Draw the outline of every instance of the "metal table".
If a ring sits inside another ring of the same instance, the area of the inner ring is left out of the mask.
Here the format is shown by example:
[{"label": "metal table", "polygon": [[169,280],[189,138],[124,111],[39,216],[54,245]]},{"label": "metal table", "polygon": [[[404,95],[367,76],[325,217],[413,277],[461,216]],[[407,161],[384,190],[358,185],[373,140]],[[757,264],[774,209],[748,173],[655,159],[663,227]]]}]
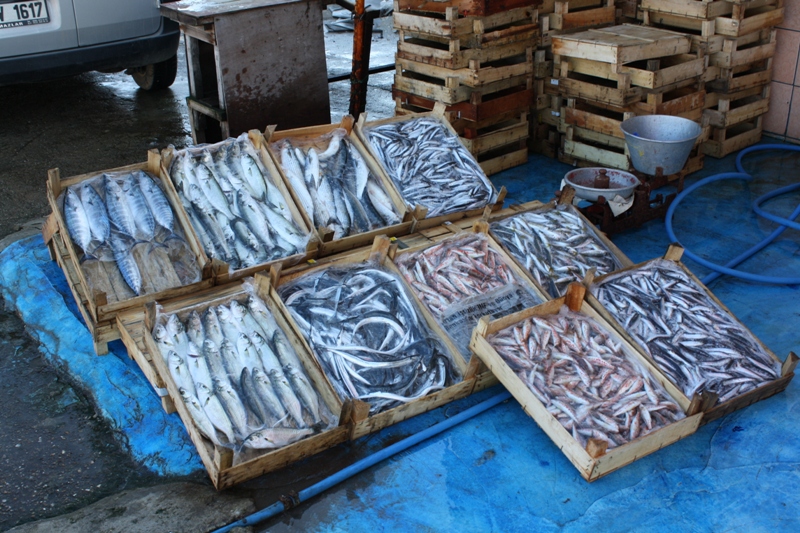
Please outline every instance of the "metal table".
[{"label": "metal table", "polygon": [[283,129],[330,123],[330,111],[321,10],[317,2],[306,0],[185,0],[160,6],[162,15],[178,22],[184,35],[190,91],[187,100],[194,144],[215,142],[252,129],[263,130],[268,124],[276,124]]}]

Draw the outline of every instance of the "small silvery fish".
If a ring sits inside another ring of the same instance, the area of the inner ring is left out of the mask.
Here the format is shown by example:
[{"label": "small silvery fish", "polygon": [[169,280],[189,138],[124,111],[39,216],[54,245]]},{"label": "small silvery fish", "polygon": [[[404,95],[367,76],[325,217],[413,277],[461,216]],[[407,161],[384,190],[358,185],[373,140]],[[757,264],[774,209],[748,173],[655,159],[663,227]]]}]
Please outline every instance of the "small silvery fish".
[{"label": "small silvery fish", "polygon": [[90,222],[84,207],[77,193],[70,188],[67,188],[65,195],[64,203],[65,219],[70,236],[75,243],[86,253],[91,243],[92,237],[90,226]]}]

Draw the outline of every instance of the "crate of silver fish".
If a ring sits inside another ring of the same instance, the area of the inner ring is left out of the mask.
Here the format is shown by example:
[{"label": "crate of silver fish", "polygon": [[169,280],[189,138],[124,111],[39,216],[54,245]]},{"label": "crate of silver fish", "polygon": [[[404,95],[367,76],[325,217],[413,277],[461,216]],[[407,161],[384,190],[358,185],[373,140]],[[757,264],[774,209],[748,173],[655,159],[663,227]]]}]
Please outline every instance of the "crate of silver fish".
[{"label": "crate of silver fish", "polygon": [[281,178],[271,172],[262,134],[255,129],[234,139],[230,138],[216,144],[195,146],[180,150],[170,147],[162,152],[163,163],[167,176],[166,190],[176,204],[181,206],[181,215],[185,217],[191,229],[191,235],[207,259],[212,262],[216,283],[223,283],[251,275],[276,263],[287,265],[296,264],[317,256],[319,239],[299,210]]},{"label": "crate of silver fish", "polygon": [[476,221],[472,229],[456,234],[436,244],[430,243],[399,251],[395,255],[393,263],[419,301],[431,314],[435,322],[440,326],[443,336],[453,342],[455,350],[469,363],[471,356],[469,343],[473,328],[480,318],[487,315],[496,318],[542,303],[548,299],[542,291],[534,285],[526,275],[488,234],[488,224],[484,221]]},{"label": "crate of silver fish", "polygon": [[342,404],[317,366],[294,336],[269,293],[273,290],[267,277],[259,275],[214,288],[201,295],[188,296],[150,305],[139,323],[145,346],[216,488],[220,490],[295,462],[346,440],[350,429],[339,425]]},{"label": "crate of silver fish", "polygon": [[782,362],[729,311],[680,261],[683,249],[672,245],[664,257],[634,265],[619,272],[599,277],[591,282],[589,301],[628,340],[639,347],[648,358],[680,391],[679,401],[685,406],[693,395],[701,391],[713,395],[716,401],[709,405],[704,417],[704,423],[783,391],[792,379],[797,357],[792,353]]},{"label": "crate of silver fish", "polygon": [[686,409],[678,401],[679,391],[632,345],[619,334],[584,300],[585,288],[574,282],[563,297],[493,321],[483,318],[473,332],[471,348],[520,403],[525,411],[561,450],[587,481],[593,481],[695,432],[703,415],[700,396]]},{"label": "crate of silver fish", "polygon": [[283,180],[310,227],[317,229],[320,240],[319,253],[321,257],[364,246],[370,246],[377,235],[400,236],[410,233],[414,225],[412,213],[396,193],[391,182],[385,180],[375,160],[371,158],[362,144],[352,132],[354,120],[347,114],[339,124],[324,125],[281,131],[268,128],[264,135],[271,159],[268,163]]},{"label": "crate of silver fish", "polygon": [[467,217],[479,215],[488,207],[494,210],[501,210],[506,191],[503,187],[498,193],[477,162],[462,143],[454,129],[443,116],[444,106],[437,106],[433,112],[407,115],[366,123],[363,114],[355,128],[356,133],[374,159],[378,162],[387,179],[393,183],[402,200],[414,213],[418,230]]},{"label": "crate of silver fish", "polygon": [[294,269],[276,282],[277,305],[282,309],[297,336],[318,364],[342,402],[350,400],[367,407],[363,415],[369,415],[357,422],[352,438],[367,434],[437,407],[490,385],[492,381],[476,374],[441,335],[436,324],[410,293],[400,275],[391,270],[388,259],[395,249],[384,235],[375,239],[373,248],[328,261],[323,265]]},{"label": "crate of silver fish", "polygon": [[490,234],[510,255],[519,266],[552,298],[563,296],[568,285],[575,281],[581,282],[592,268],[598,276],[630,266],[633,262],[575,208],[571,205],[540,204],[536,202],[515,207],[513,214],[491,218]]},{"label": "crate of silver fish", "polygon": [[[117,313],[159,298],[168,298],[213,285],[211,272],[201,251],[193,243],[190,229],[183,224],[177,213],[179,207],[171,203],[162,186],[160,157],[156,151],[150,151],[148,162],[61,179],[57,168],[48,173],[47,194],[57,229],[54,235],[62,239],[64,246],[61,257],[70,259],[73,268],[65,271],[70,283],[82,287],[83,294],[76,298],[78,305],[84,308],[92,325],[112,323]],[[106,347],[93,335],[97,349],[103,351]]]}]

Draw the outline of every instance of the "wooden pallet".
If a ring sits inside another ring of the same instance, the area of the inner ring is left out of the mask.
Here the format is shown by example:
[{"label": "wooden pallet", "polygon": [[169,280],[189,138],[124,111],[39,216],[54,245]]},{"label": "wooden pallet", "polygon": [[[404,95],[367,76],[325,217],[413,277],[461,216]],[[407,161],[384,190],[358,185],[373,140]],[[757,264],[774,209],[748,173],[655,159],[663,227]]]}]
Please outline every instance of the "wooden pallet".
[{"label": "wooden pallet", "polygon": [[[781,363],[781,375],[776,380],[721,404],[717,403],[715,398],[704,406],[703,424],[707,423],[769,397],[782,391],[788,386],[794,376],[794,370],[798,362],[798,357],[791,351],[783,362],[747,328],[680,260],[683,254],[683,249],[680,245],[672,244],[662,258],[675,263],[722,311],[726,313],[746,331],[750,333],[755,340],[776,363]],[[629,342],[636,344],[630,335],[624,328],[591,294],[587,294],[586,300],[613,328]],[[684,395],[682,391],[678,390],[678,395],[674,397],[682,407],[687,408],[693,400]],[[634,265],[622,271],[635,270],[647,265],[650,261]],[[600,282],[608,276],[603,276],[587,282]],[[654,366],[659,367],[655,361],[650,361]]]},{"label": "wooden pallet", "polygon": [[593,29],[573,34],[553,36],[552,54],[561,56],[585,59],[618,65],[624,65],[633,62],[690,53],[691,40],[688,36],[675,32],[627,24],[601,29]]},{"label": "wooden pallet", "polygon": [[541,4],[543,0],[396,0],[395,5],[395,11],[405,11],[435,13],[444,13],[449,8],[455,8],[461,16],[485,16],[492,15],[523,7],[534,7]]},{"label": "wooden pallet", "polygon": [[476,354],[521,404],[524,410],[550,438],[575,467],[586,481],[593,481],[691,434],[697,430],[703,415],[700,409],[700,402],[696,402],[689,408],[683,407],[686,417],[660,429],[610,450],[606,449],[607,443],[590,440],[584,449],[555,417],[548,412],[545,406],[529,389],[486,339],[489,335],[516,324],[533,316],[545,316],[557,313],[565,304],[572,310],[594,319],[621,345],[628,356],[644,367],[644,371],[662,384],[669,395],[678,403],[677,391],[656,367],[649,362],[631,342],[615,331],[611,325],[584,300],[585,288],[576,283],[571,285],[566,296],[491,322],[485,318],[480,321],[473,334],[471,348]]},{"label": "wooden pallet", "polygon": [[572,31],[615,24],[616,10],[614,6],[614,0],[556,0],[554,6],[554,13],[548,15],[550,29],[564,31]]},{"label": "wooden pallet", "polygon": [[770,95],[770,85],[756,87],[732,94],[710,93],[704,114],[712,127],[725,129],[740,123],[751,120],[766,113],[769,109]]},{"label": "wooden pallet", "polygon": [[730,154],[757,143],[760,141],[762,134],[762,124],[763,114],[746,121],[740,122],[727,128],[716,128],[712,131],[711,138],[703,144],[701,148],[705,154],[717,158],[722,158]]},{"label": "wooden pallet", "polygon": [[712,54],[709,58],[709,64],[728,69],[751,64],[773,57],[776,50],[776,41],[777,29],[757,31],[735,39],[724,39],[722,51]]}]

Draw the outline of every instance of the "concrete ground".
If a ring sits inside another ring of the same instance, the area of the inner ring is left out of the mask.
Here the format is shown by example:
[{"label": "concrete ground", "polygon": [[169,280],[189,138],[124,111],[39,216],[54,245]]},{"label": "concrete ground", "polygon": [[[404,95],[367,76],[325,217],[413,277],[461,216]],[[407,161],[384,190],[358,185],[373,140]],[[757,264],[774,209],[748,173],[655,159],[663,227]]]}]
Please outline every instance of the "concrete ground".
[{"label": "concrete ground", "polygon": [[[159,477],[135,463],[125,451],[124,436],[100,417],[84,391],[72,384],[68,377],[47,363],[17,315],[6,311],[4,301],[0,312],[0,401],[6,408],[0,410],[0,531],[90,531],[200,531],[221,526],[252,511],[258,492],[249,489],[218,494],[202,473],[182,479]],[[92,73],[45,83],[0,87],[0,100],[3,104],[3,126],[0,130],[0,185],[6,192],[0,212],[0,250],[19,239],[40,232],[42,219],[50,212],[44,189],[48,169],[59,168],[63,177],[112,168],[143,161],[147,150],[172,144],[180,148],[192,142],[185,99],[189,91],[182,45],[177,79],[169,90],[153,93],[142,92],[128,75]],[[349,72],[353,32],[325,33],[329,76]],[[392,117],[391,72],[370,77],[367,111],[372,118]],[[395,41],[389,18],[377,20],[376,28],[384,28],[383,36],[377,31],[372,46],[371,65],[393,64]],[[331,121],[339,121],[349,108],[349,82],[331,83]]]}]

